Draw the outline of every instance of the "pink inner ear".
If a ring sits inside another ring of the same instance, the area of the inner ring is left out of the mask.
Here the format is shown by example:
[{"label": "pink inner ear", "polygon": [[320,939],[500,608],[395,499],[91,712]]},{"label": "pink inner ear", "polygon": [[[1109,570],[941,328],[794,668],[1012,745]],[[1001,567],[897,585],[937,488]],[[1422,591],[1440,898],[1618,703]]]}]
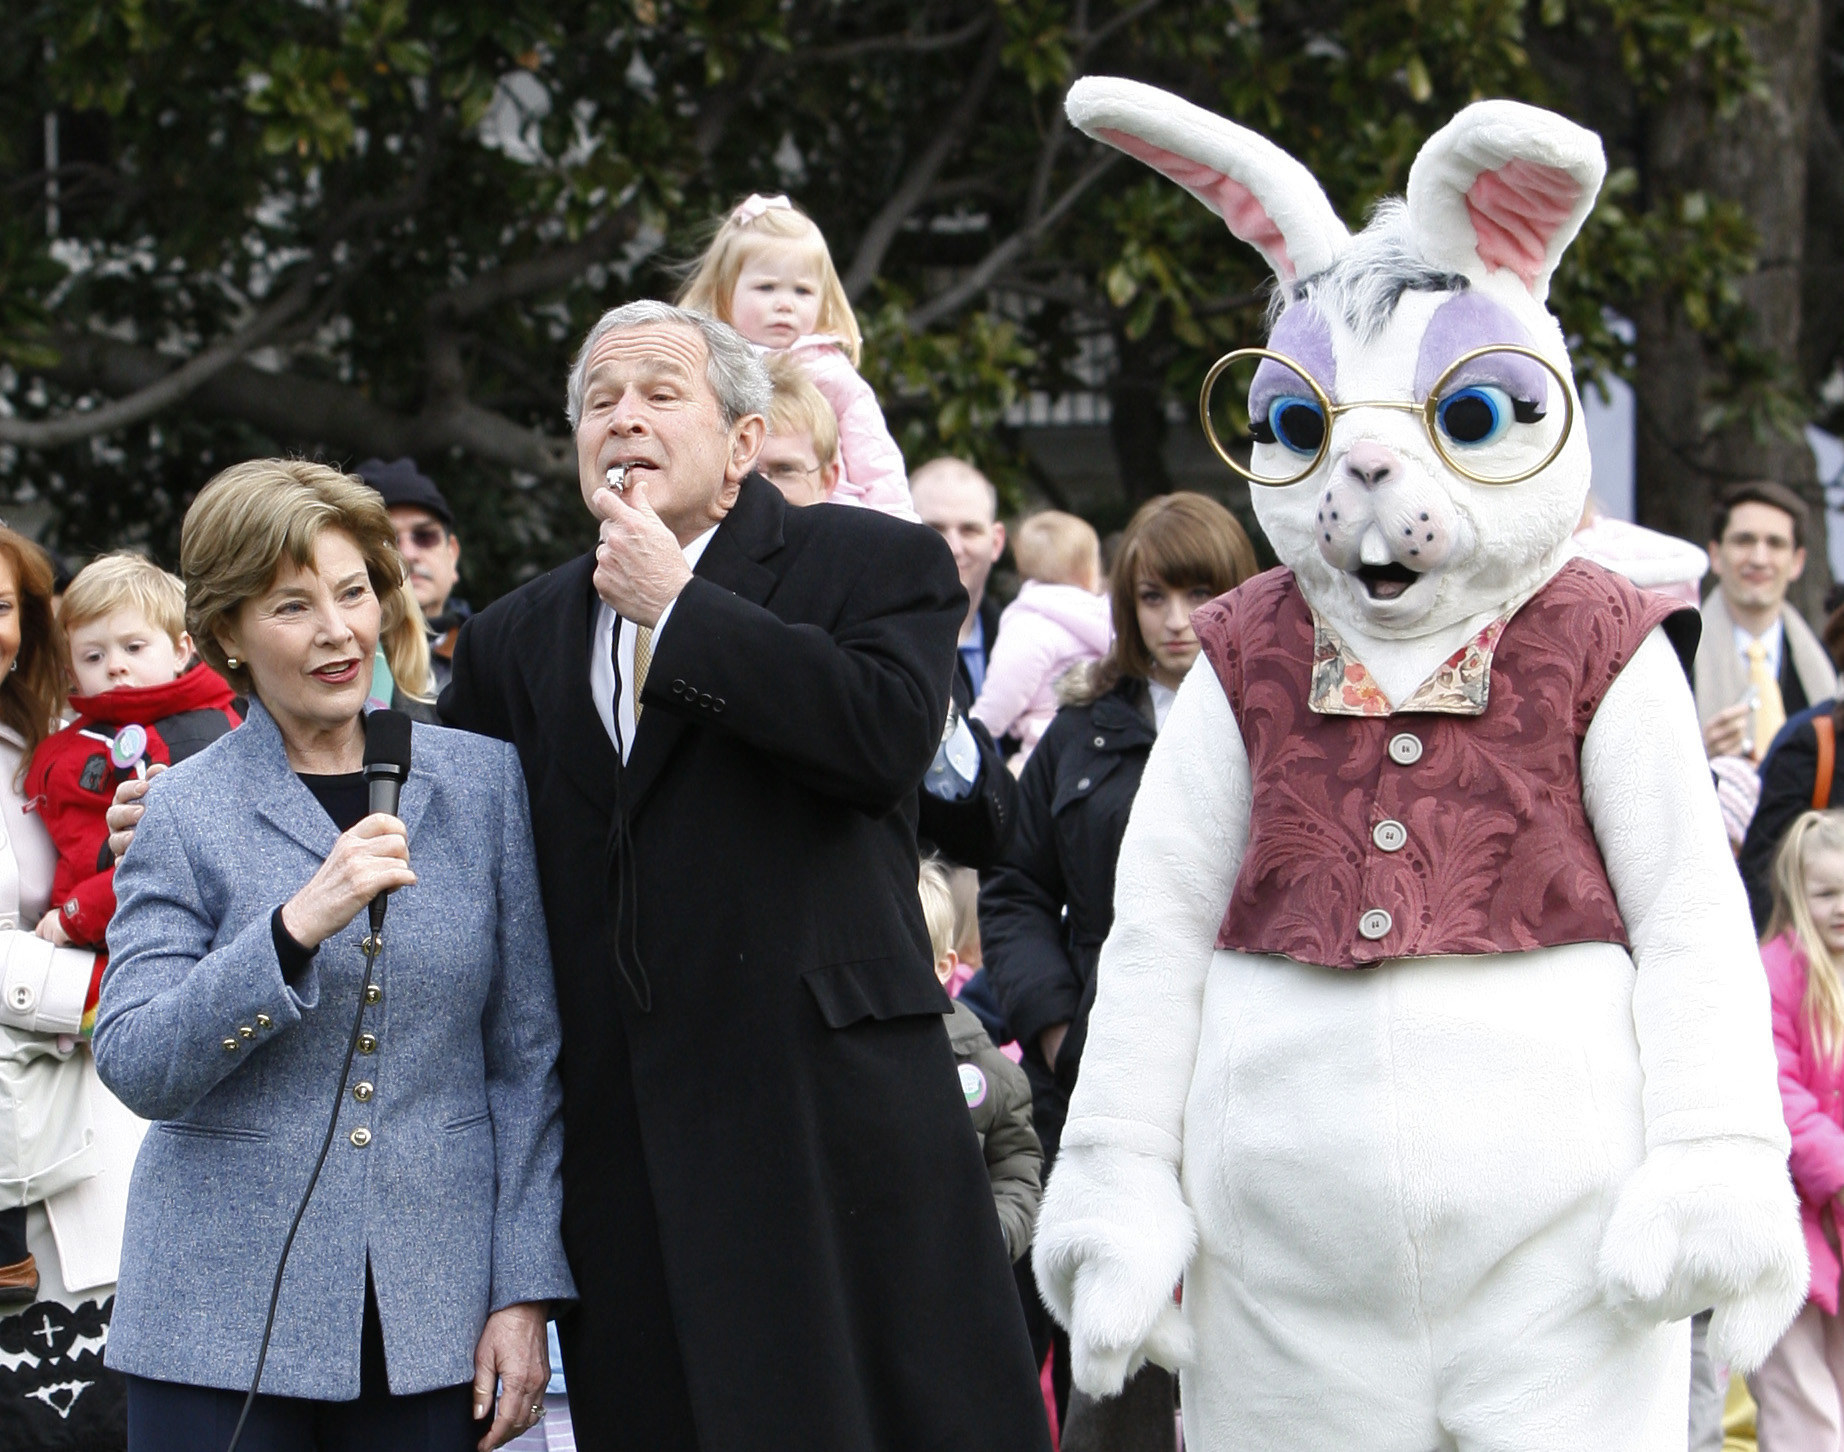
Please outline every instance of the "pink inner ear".
[{"label": "pink inner ear", "polygon": [[1580,196],[1580,186],[1567,171],[1518,158],[1497,169],[1480,173],[1466,194],[1467,208],[1474,227],[1479,259],[1490,269],[1509,268],[1530,288],[1547,267],[1549,242],[1572,212]]},{"label": "pink inner ear", "polygon": [[1211,167],[1121,131],[1100,129],[1095,134],[1128,154],[1144,162],[1203,199],[1219,212],[1232,234],[1260,250],[1283,282],[1291,282],[1296,275],[1283,235],[1261,203],[1247,187]]}]

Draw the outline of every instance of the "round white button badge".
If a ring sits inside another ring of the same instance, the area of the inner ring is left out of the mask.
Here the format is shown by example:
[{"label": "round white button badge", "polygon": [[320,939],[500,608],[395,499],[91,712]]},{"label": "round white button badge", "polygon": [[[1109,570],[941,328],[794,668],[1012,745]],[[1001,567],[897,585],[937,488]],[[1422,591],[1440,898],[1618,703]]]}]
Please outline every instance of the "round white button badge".
[{"label": "round white button badge", "polygon": [[1401,732],[1391,738],[1387,746],[1388,754],[1395,763],[1402,766],[1409,766],[1419,762],[1423,753],[1423,744],[1418,736],[1409,732]]},{"label": "round white button badge", "polygon": [[1369,909],[1360,917],[1358,928],[1360,935],[1368,940],[1375,941],[1384,938],[1391,930],[1394,923],[1390,913],[1382,909]]},{"label": "round white button badge", "polygon": [[1405,845],[1407,838],[1406,828],[1399,822],[1392,819],[1385,819],[1374,826],[1372,833],[1373,841],[1377,848],[1385,852],[1393,853],[1399,850]]}]

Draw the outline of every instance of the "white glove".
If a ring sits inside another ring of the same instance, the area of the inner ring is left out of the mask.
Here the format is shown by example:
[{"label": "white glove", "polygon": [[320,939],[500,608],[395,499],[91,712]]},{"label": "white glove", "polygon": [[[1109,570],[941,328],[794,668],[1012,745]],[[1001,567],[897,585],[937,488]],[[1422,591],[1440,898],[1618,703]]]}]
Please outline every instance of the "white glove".
[{"label": "white glove", "polygon": [[1196,1251],[1196,1227],[1173,1165],[1155,1157],[1098,1146],[1064,1146],[1050,1179],[1039,1216],[1033,1255],[1035,1273],[1047,1307],[1070,1332],[1072,1378],[1083,1391],[1095,1396],[1117,1395],[1127,1377],[1150,1359],[1173,1370],[1189,1363],[1193,1350],[1192,1333],[1172,1295]]},{"label": "white glove", "polygon": [[1735,1137],[1667,1144],[1650,1152],[1622,1189],[1603,1236],[1598,1265],[1599,1280],[1607,1303],[1636,1319],[1660,1322],[1678,1320],[1714,1306],[1709,1346],[1712,1359],[1745,1373],[1758,1367],[1807,1300],[1809,1272],[1799,1209],[1783,1153],[1764,1141]]}]

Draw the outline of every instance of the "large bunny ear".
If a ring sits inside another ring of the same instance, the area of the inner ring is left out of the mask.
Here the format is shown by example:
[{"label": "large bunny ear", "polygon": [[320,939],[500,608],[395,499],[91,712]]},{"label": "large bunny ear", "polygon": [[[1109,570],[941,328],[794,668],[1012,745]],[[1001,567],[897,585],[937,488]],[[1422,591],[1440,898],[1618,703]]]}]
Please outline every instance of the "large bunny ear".
[{"label": "large bunny ear", "polygon": [[1547,110],[1497,99],[1469,105],[1425,144],[1411,168],[1407,192],[1409,224],[1419,252],[1428,263],[1481,281],[1501,269],[1509,269],[1541,302],[1560,256],[1577,234],[1594,202],[1605,173],[1605,160],[1599,136]]},{"label": "large bunny ear", "polygon": [[1349,243],[1349,233],[1333,211],[1321,188],[1304,166],[1265,138],[1160,89],[1119,78],[1087,77],[1074,82],[1066,97],[1066,111],[1076,127],[1144,162],[1180,184],[1224,220],[1232,234],[1257,248],[1284,284],[1313,275],[1330,265]]}]

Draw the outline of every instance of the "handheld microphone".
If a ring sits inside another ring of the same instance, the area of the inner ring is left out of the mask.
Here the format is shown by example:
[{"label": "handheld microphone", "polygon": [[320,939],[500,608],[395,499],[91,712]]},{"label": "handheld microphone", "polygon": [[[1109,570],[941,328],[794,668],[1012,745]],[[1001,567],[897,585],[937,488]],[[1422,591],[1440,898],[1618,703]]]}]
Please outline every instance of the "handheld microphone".
[{"label": "handheld microphone", "polygon": [[[412,720],[401,711],[382,709],[373,712],[367,717],[365,729],[364,774],[369,790],[369,813],[397,816],[402,786],[410,770],[412,751]],[[388,893],[381,893],[369,904],[369,926],[375,938],[381,931]]]}]

